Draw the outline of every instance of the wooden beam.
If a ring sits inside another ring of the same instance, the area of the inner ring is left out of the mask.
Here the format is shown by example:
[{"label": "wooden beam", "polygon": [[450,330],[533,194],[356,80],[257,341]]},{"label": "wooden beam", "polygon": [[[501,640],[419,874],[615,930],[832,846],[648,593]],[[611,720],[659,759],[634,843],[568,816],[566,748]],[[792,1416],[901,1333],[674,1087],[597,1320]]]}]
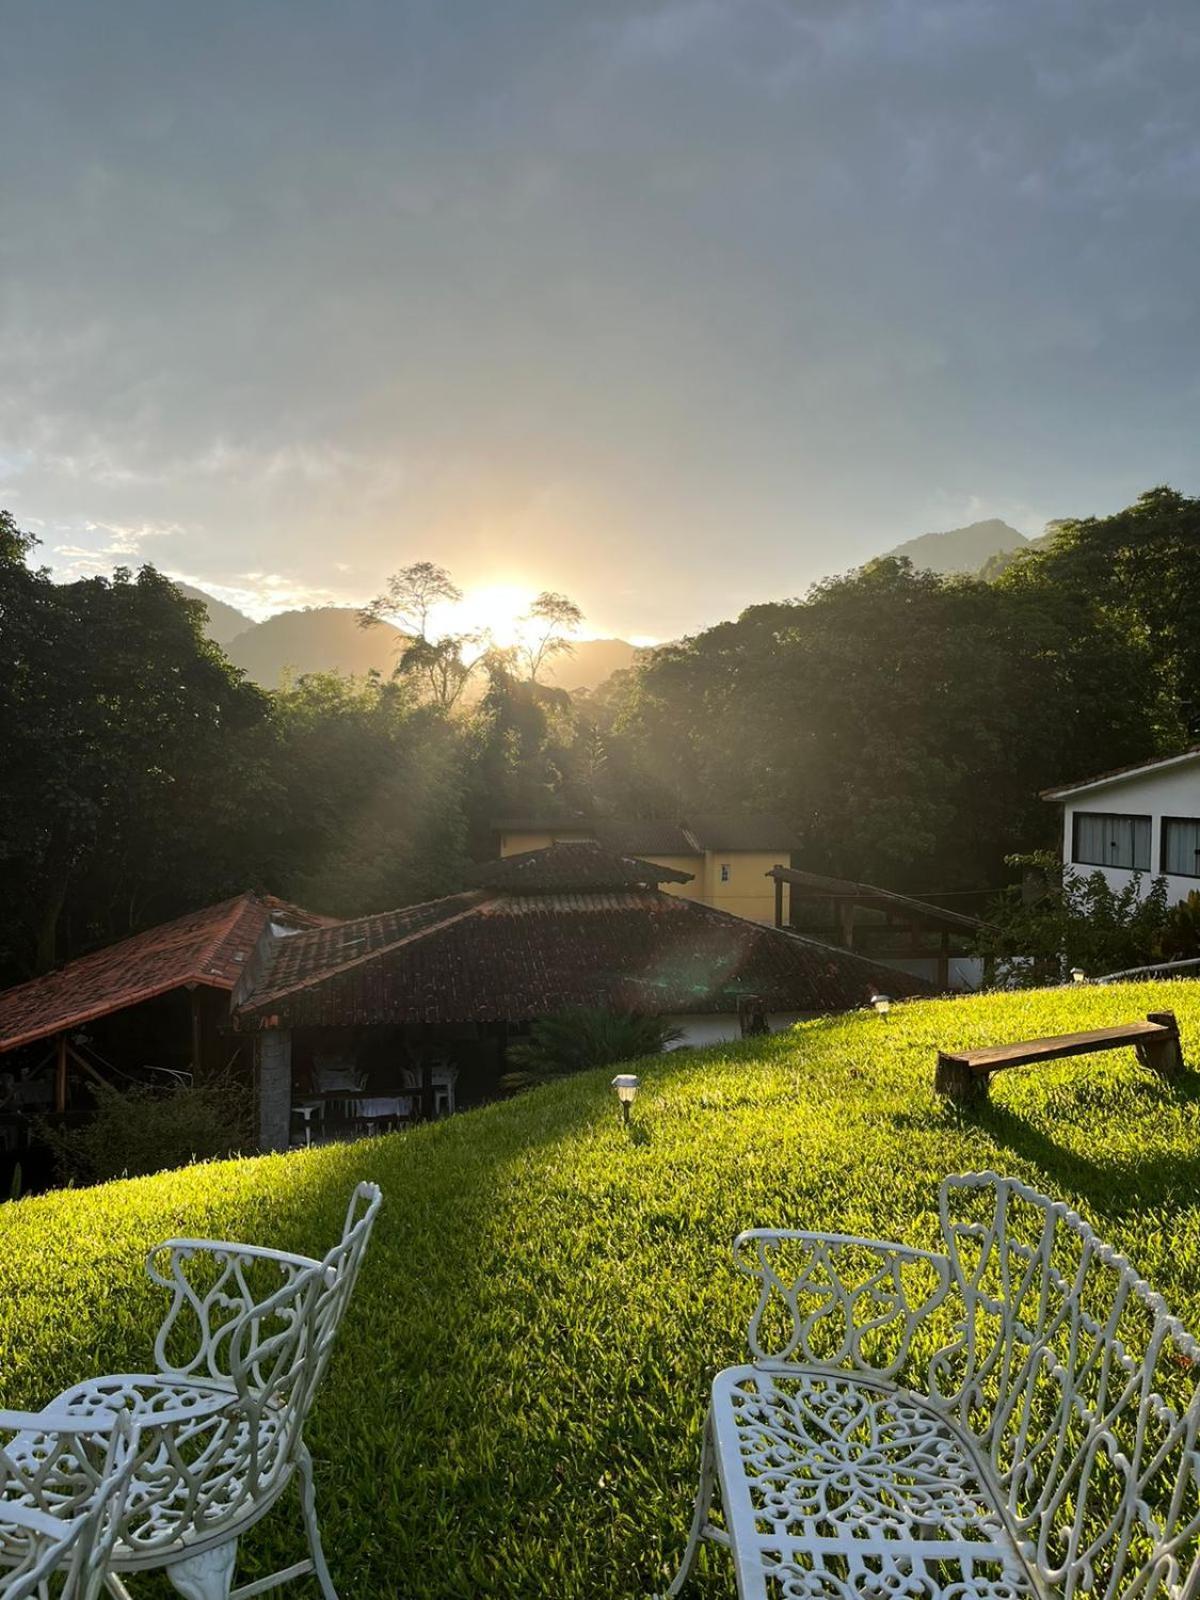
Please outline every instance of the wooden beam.
[{"label": "wooden beam", "polygon": [[55,1109],[57,1113],[64,1113],[67,1108],[68,1082],[68,1042],[66,1034],[59,1034],[56,1039],[55,1092]]},{"label": "wooden beam", "polygon": [[940,935],[937,965],[937,987],[944,992],[948,990],[950,986],[949,968],[950,958],[950,935],[948,930],[943,930]]}]

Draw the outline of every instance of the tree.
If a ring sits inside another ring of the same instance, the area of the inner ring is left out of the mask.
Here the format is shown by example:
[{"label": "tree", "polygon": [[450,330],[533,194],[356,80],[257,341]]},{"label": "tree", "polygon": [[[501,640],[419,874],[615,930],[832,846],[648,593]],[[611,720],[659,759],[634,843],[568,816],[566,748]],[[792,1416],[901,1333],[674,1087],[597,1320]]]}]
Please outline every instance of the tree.
[{"label": "tree", "polygon": [[1144,492],[1132,505],[1106,518],[1066,519],[1052,525],[1050,536],[1020,554],[998,581],[1012,592],[1034,588],[1044,596],[1054,593],[1088,614],[1096,624],[1127,640],[1138,639],[1145,645],[1145,669],[1139,687],[1144,722],[1160,746],[1169,750],[1200,736],[1200,632],[1194,620],[1200,613],[1200,498],[1188,497],[1166,486]]},{"label": "tree", "polygon": [[529,630],[529,642],[520,647],[530,681],[536,683],[541,669],[554,656],[573,653],[574,645],[570,636],[577,631],[584,620],[584,613],[573,601],[561,593],[543,590],[532,601],[528,612],[520,620]]},{"label": "tree", "polygon": [[453,581],[446,569],[432,562],[422,561],[405,567],[390,576],[385,590],[359,612],[359,626],[370,627],[386,620],[392,621],[416,640],[427,641],[429,620],[432,610],[440,603],[456,603],[462,599],[462,592]]},{"label": "tree", "polygon": [[487,636],[480,633],[445,634],[436,640],[418,637],[403,650],[397,670],[398,674],[410,677],[422,685],[429,700],[442,710],[449,711],[457,705],[479,667]]},{"label": "tree", "polygon": [[429,701],[445,711],[454,708],[478,670],[489,641],[485,632],[446,633],[430,638],[429,619],[437,604],[458,602],[464,597],[444,567],[425,561],[407,566],[391,576],[386,591],[370,602],[359,614],[360,626],[369,627],[389,619],[406,631],[410,637],[400,656],[396,671],[422,686]]},{"label": "tree", "polygon": [[256,875],[261,793],[271,741],[269,698],[231,666],[202,632],[203,610],[152,569],[62,585],[12,559],[0,561],[0,879],[0,960],[12,979],[49,968],[60,957],[245,888]]}]

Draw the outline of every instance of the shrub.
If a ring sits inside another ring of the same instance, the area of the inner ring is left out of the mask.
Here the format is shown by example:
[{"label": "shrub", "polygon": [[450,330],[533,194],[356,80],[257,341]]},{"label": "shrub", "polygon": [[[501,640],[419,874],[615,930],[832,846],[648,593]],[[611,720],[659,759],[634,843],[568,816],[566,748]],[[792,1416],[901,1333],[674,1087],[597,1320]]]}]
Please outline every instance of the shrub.
[{"label": "shrub", "polygon": [[38,1130],[53,1154],[57,1178],[63,1183],[90,1184],[124,1176],[137,1176],[188,1165],[195,1161],[229,1156],[248,1144],[250,1105],[243,1086],[224,1078],[165,1092],[140,1086],[124,1092],[94,1083],[95,1115],[83,1126],[67,1128],[43,1122]]},{"label": "shrub", "polygon": [[989,906],[987,927],[977,943],[980,953],[997,961],[1012,986],[1027,987],[1064,980],[1076,965],[1094,977],[1200,952],[1196,946],[1197,912],[1167,905],[1165,879],[1157,876],[1147,884],[1139,873],[1119,892],[1111,887],[1102,872],[1080,874],[1047,854],[1009,857],[1009,863],[1026,869],[1026,884],[1007,891]]},{"label": "shrub", "polygon": [[547,1079],[592,1068],[606,1066],[660,1053],[667,1045],[681,1039],[681,1031],[661,1018],[580,1008],[536,1021],[527,1039],[511,1044],[507,1051],[507,1062],[512,1069],[504,1080],[508,1087],[525,1087]]}]

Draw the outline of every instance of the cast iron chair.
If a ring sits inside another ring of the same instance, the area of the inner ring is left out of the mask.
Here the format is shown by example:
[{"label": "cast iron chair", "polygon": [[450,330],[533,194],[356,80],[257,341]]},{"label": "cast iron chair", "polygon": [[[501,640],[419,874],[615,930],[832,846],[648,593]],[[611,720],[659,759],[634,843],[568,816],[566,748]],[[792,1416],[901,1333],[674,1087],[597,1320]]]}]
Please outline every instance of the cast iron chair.
[{"label": "cast iron chair", "polygon": [[133,1426],[127,1416],[113,1414],[84,1418],[46,1412],[35,1414],[0,1409],[0,1596],[5,1600],[25,1600],[53,1594],[57,1600],[93,1600],[103,1585],[105,1564],[111,1550],[135,1458]]},{"label": "cast iron chair", "polygon": [[[172,1296],[155,1344],[156,1372],[97,1377],[67,1390],[49,1409],[77,1416],[107,1409],[132,1413],[142,1439],[108,1565],[107,1587],[118,1600],[131,1600],[122,1575],[160,1568],[186,1600],[243,1600],[306,1574],[314,1574],[325,1600],[338,1600],[319,1540],[311,1461],[302,1433],[357,1276],[382,1197],[374,1184],[360,1184],[351,1198],[341,1241],[321,1260],[256,1246],[197,1239],[170,1239],[149,1253],[148,1275]],[[309,1555],[268,1577],[232,1589],[238,1538],[272,1509],[294,1478],[298,1484]]]}]

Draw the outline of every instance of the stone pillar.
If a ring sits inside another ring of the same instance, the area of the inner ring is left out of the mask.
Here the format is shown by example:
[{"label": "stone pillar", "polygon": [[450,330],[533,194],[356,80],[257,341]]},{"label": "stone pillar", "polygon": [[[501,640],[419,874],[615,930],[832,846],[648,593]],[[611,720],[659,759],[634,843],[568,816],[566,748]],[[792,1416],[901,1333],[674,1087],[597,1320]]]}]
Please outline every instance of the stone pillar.
[{"label": "stone pillar", "polygon": [[280,1151],[289,1149],[292,1094],[290,1030],[268,1029],[259,1036],[258,1053],[258,1143],[262,1151]]}]

